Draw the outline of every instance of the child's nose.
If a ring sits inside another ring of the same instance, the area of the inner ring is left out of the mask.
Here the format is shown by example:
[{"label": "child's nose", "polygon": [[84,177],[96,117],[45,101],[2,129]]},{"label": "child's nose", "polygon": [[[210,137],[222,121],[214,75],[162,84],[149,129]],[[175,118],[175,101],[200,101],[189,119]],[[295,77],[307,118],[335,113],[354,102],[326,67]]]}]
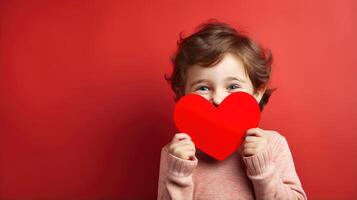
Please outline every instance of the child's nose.
[{"label": "child's nose", "polygon": [[214,96],[212,97],[212,101],[211,101],[214,106],[217,107],[218,107],[219,104],[223,101],[224,97],[223,95],[218,96],[217,94],[216,96]]}]

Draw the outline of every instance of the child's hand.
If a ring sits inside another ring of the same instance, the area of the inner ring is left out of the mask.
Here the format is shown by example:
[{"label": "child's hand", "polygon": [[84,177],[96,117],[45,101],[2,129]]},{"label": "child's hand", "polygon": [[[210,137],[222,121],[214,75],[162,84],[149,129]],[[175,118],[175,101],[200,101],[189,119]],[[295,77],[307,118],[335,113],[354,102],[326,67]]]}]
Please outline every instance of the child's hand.
[{"label": "child's hand", "polygon": [[246,131],[246,136],[244,141],[242,145],[243,145],[242,152],[244,157],[245,156],[252,156],[257,154],[263,150],[266,146],[268,142],[267,131],[259,128],[251,128]]},{"label": "child's hand", "polygon": [[191,140],[190,136],[185,133],[178,133],[176,134],[175,134],[170,144],[169,143],[168,151],[173,155],[182,159],[191,160],[192,160],[194,156],[196,151],[194,143]]}]

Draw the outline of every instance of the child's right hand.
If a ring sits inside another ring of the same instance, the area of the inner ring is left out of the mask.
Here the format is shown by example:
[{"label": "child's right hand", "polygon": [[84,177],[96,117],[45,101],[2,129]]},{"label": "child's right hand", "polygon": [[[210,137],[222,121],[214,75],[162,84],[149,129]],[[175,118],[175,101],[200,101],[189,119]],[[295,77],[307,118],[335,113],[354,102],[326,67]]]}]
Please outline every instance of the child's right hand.
[{"label": "child's right hand", "polygon": [[173,155],[182,159],[191,160],[193,160],[193,158],[196,152],[196,149],[194,144],[191,140],[190,136],[185,133],[179,133],[175,134],[171,142],[168,147],[168,152]]}]

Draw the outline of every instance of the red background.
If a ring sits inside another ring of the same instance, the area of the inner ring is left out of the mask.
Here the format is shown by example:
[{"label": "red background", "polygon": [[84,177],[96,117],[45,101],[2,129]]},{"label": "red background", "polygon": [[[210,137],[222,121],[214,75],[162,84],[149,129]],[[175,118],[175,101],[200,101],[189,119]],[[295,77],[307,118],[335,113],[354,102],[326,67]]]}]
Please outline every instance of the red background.
[{"label": "red background", "polygon": [[174,104],[171,91],[163,77],[165,72],[170,72],[169,56],[174,52],[179,32],[190,33],[196,25],[209,18],[216,18],[245,31],[264,46],[272,49],[274,58],[272,86],[278,88],[262,115],[261,128],[277,130],[288,139],[299,177],[307,194],[310,199],[351,199],[357,196],[357,151],[355,127],[357,111],[356,106],[357,92],[355,88],[356,66],[357,4],[354,0],[320,1],[301,0],[297,1],[206,1],[132,1],[125,3],[118,1],[69,1],[0,1],[0,199],[156,199],[160,152],[161,147],[169,141],[176,130],[173,124],[172,113]]}]

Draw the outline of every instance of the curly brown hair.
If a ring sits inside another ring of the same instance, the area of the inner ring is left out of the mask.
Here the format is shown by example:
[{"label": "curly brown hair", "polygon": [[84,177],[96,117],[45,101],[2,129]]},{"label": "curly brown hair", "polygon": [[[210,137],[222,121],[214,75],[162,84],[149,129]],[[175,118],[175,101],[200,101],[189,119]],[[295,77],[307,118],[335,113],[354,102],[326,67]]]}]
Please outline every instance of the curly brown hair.
[{"label": "curly brown hair", "polygon": [[[187,37],[183,37],[181,31],[179,39],[177,42],[177,50],[171,58],[171,61],[173,65],[173,71],[171,77],[164,76],[170,85],[175,94],[174,101],[176,102],[184,95],[184,90],[186,82],[186,70],[193,65],[199,65],[205,67],[210,67],[220,62],[226,53],[232,53],[240,58],[243,63],[246,73],[249,77],[252,83],[255,93],[260,89],[267,86],[269,80],[271,75],[271,67],[273,59],[272,54],[270,50],[265,50],[254,41],[241,32],[239,32],[231,26],[225,23],[220,22],[215,19],[211,19],[198,26],[193,34]],[[276,89],[266,88],[259,105],[261,111],[268,102],[271,95]]]}]

